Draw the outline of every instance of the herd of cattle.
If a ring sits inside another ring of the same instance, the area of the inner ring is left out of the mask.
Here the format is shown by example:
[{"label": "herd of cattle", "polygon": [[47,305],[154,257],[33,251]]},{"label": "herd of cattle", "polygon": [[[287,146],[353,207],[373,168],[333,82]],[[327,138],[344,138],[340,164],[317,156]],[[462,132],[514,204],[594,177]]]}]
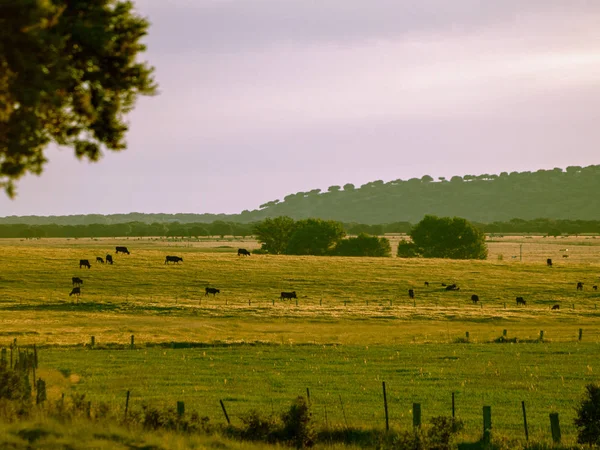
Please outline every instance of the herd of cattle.
[{"label": "herd of cattle", "polygon": [[[79,296],[81,292],[82,279],[78,277],[73,277],[72,282],[73,288],[69,296],[75,295]],[[165,257],[165,264],[183,262],[183,257],[169,255]],[[280,299],[283,300],[297,299],[297,295],[295,291],[290,292],[281,292]],[[96,262],[104,264],[104,263],[113,264],[113,257],[108,253],[105,258],[97,257]],[[441,285],[447,291],[458,291],[461,289],[454,283],[448,285],[442,282]],[[205,296],[211,294],[215,296],[221,291],[215,288],[205,287]],[[117,246],[115,254],[123,253],[129,255],[130,253],[126,246]],[[249,256],[252,254],[244,248],[238,248],[237,256]],[[516,296],[516,305],[526,306],[527,302],[522,296]],[[81,259],[79,265],[80,268],[84,267],[91,268],[91,265],[87,259]],[[476,304],[481,300],[477,294],[472,294],[471,298],[472,304]],[[409,289],[408,294],[410,299],[415,299],[415,293],[414,289]],[[577,282],[576,286],[576,290],[583,290],[584,282]],[[550,309],[555,310],[560,309],[560,304],[554,304]],[[548,258],[546,262],[548,267],[552,267],[552,260]],[[593,290],[598,290],[598,285],[593,285]],[[426,281],[424,285],[429,288],[430,283]]]}]

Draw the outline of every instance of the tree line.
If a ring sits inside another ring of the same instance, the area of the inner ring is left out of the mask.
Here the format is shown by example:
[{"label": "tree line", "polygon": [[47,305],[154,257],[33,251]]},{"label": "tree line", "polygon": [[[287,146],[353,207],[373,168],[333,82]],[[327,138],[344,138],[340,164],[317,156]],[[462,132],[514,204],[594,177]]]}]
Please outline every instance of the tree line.
[{"label": "tree line", "polygon": [[[156,222],[152,223],[136,222],[110,224],[100,223],[81,225],[46,224],[34,225],[24,223],[0,224],[0,238],[68,238],[101,237],[177,237],[236,236],[244,237],[254,235],[256,226],[259,222],[245,224],[218,220],[210,223],[194,222],[187,223],[177,222]],[[555,236],[563,235],[600,234],[600,220],[562,220],[540,219],[531,220],[513,219],[506,222],[480,223],[472,222],[477,228],[488,234],[533,234]],[[406,221],[386,224],[341,223],[346,235],[356,235],[364,234],[376,236],[392,233],[409,234],[414,225]]]}]

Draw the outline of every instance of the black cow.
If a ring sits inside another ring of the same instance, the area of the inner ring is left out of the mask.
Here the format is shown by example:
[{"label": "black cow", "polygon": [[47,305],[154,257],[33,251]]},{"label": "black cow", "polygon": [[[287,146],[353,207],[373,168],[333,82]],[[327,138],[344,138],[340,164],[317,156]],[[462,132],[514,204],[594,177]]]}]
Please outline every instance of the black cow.
[{"label": "black cow", "polygon": [[563,254],[562,257],[564,258],[568,258],[569,256],[570,255]]},{"label": "black cow", "polygon": [[109,254],[107,254],[105,260],[106,258],[106,263],[108,263],[112,265],[113,264],[113,260],[111,255]]},{"label": "black cow", "polygon": [[104,264],[104,259],[101,257],[97,257],[96,260],[96,262],[103,264]]},{"label": "black cow", "polygon": [[239,248],[237,254],[239,256],[250,256],[251,254],[248,250],[241,248]]},{"label": "black cow", "polygon": [[83,284],[83,280],[81,278],[77,277],[72,277],[72,282],[73,286],[78,286],[82,284]]},{"label": "black cow", "polygon": [[577,282],[577,284],[576,289],[579,290],[583,290],[583,282]]},{"label": "black cow", "polygon": [[130,253],[127,247],[121,246],[116,246],[116,254],[121,253],[125,253],[129,255]]},{"label": "black cow", "polygon": [[183,261],[183,259],[182,257],[174,256],[166,256],[165,263],[166,264],[169,262],[178,263]]},{"label": "black cow", "polygon": [[554,310],[558,310],[560,309],[560,305],[558,304],[554,304],[556,305],[553,305],[551,309]]},{"label": "black cow", "polygon": [[523,297],[516,297],[516,304],[519,305],[526,305],[526,302]]},{"label": "black cow", "polygon": [[547,265],[548,267],[552,267],[552,259],[548,258],[547,261]]},{"label": "black cow", "polygon": [[460,288],[455,284],[450,284],[452,285],[447,285],[445,288],[446,291],[458,291]]},{"label": "black cow", "polygon": [[424,284],[425,286],[429,287],[429,282],[425,281],[427,282],[424,282]]},{"label": "black cow", "polygon": [[413,289],[409,289],[408,292],[409,298],[414,299],[415,295],[414,296],[414,291]]},{"label": "black cow", "polygon": [[477,294],[473,294],[471,297],[472,302],[475,304],[479,302],[479,298]]},{"label": "black cow", "polygon": [[206,287],[205,290],[205,296],[208,296],[209,294],[213,294],[214,297],[217,293],[220,293],[220,290],[215,288]]},{"label": "black cow", "polygon": [[79,264],[81,269],[83,265],[89,269],[92,267],[87,259],[82,259]]},{"label": "black cow", "polygon": [[69,296],[75,295],[79,296],[81,294],[80,287],[74,287],[70,293]]},{"label": "black cow", "polygon": [[289,299],[293,299],[293,298],[297,299],[297,296],[295,291],[291,292],[281,292],[280,300]]}]

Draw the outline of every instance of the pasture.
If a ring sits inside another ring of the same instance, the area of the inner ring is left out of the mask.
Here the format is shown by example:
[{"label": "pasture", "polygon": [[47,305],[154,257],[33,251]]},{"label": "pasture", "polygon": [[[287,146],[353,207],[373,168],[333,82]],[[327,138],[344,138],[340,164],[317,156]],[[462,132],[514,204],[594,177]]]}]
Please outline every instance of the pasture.
[{"label": "pasture", "polygon": [[[237,256],[237,248],[257,248],[256,242],[229,239],[183,242],[146,239],[0,240],[0,346],[7,346],[15,337],[20,345],[41,345],[41,376],[46,377],[51,397],[73,391],[86,394],[93,402],[104,401],[121,408],[126,390],[131,390],[133,403],[172,404],[178,399],[215,421],[223,421],[218,400],[223,399],[235,419],[254,407],[264,412],[279,411],[309,387],[318,424],[384,427],[381,381],[387,381],[392,427],[405,428],[411,424],[411,402],[422,402],[424,418],[450,413],[451,392],[456,392],[458,416],[465,420],[468,434],[477,435],[481,427],[481,406],[491,404],[497,433],[522,436],[520,401],[527,401],[531,436],[548,438],[548,412],[560,411],[564,437],[573,440],[573,408],[587,382],[598,381],[597,359],[600,352],[600,293],[591,287],[600,284],[600,239],[586,237],[557,239],[506,237],[489,242],[490,257],[485,261],[412,260],[393,258],[300,257],[263,255]],[[80,298],[69,297],[72,276],[83,278]],[[297,291],[299,301],[278,299],[281,291]],[[113,255],[114,265],[95,263],[97,256]],[[164,264],[166,254],[184,258],[179,264]],[[494,343],[504,332],[519,343]],[[132,254],[114,254],[115,245],[126,245]],[[219,288],[220,294],[205,296],[205,287]],[[89,259],[92,269],[79,268],[79,259]],[[459,291],[445,291],[443,284],[457,283]],[[516,296],[525,298],[527,306],[516,306]],[[128,349],[131,335],[135,335],[135,350]],[[90,350],[90,337],[95,336],[96,349]],[[554,268],[546,267],[546,258],[553,258]],[[481,298],[478,304],[471,303],[473,293]],[[408,298],[408,289],[414,289],[415,300]],[[584,290],[576,291],[577,282],[584,282]],[[539,341],[540,330],[544,330],[544,341]]]}]

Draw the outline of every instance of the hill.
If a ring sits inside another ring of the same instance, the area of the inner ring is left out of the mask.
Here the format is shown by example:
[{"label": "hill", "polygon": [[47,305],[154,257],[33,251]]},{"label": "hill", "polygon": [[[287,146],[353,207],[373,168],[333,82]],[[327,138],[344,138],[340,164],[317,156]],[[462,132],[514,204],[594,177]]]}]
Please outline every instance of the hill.
[{"label": "hill", "polygon": [[155,223],[175,222],[186,223],[198,222],[209,223],[218,220],[246,223],[259,221],[265,218],[286,215],[296,219],[312,217],[370,224],[379,224],[397,222],[418,222],[426,213],[441,216],[457,216],[481,223],[488,223],[516,218],[528,220],[540,218],[583,220],[600,220],[600,164],[585,167],[571,166],[565,170],[558,168],[533,172],[513,172],[509,173],[455,176],[448,180],[441,178],[436,182],[428,175],[407,180],[396,180],[385,183],[379,180],[368,183],[357,188],[351,184],[330,187],[326,193],[319,189],[287,195],[283,200],[274,200],[261,205],[259,209],[232,215],[216,214],[146,214],[138,213],[107,215],[50,216],[46,217],[33,216],[0,218],[0,224],[24,223],[34,225],[39,225],[52,223],[65,225],[108,224],[132,222]]}]

